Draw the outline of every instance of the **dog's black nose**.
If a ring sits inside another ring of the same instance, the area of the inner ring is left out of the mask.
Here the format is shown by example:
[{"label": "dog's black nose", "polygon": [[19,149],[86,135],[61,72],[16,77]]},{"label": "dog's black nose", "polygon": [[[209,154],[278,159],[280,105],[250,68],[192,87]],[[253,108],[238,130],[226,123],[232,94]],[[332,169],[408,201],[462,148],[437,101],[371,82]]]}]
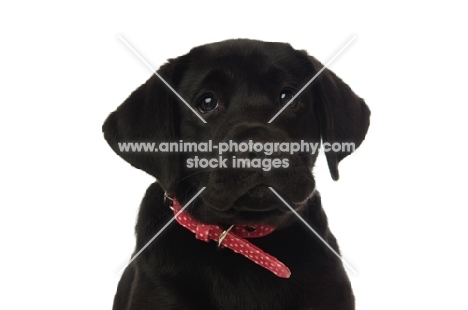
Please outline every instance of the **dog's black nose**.
[{"label": "dog's black nose", "polygon": [[234,155],[238,158],[248,159],[249,160],[258,159],[262,159],[268,157],[262,152],[258,152],[252,149],[250,150],[244,150],[244,151],[239,149]]},{"label": "dog's black nose", "polygon": [[258,157],[257,154],[258,153],[253,152],[249,152],[247,157],[251,160],[254,159]]}]

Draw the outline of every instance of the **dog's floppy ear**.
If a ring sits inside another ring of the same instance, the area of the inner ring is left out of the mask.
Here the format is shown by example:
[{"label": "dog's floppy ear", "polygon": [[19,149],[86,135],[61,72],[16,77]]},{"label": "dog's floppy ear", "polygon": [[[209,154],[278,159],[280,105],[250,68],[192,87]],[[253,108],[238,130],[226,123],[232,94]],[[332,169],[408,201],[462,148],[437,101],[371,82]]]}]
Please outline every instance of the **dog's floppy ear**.
[{"label": "dog's floppy ear", "polygon": [[[157,178],[159,182],[166,191],[172,191],[171,186],[176,182],[180,172],[178,163],[179,157],[174,153],[167,153],[143,151],[122,150],[122,143],[146,143],[151,149],[151,142],[156,146],[161,142],[167,142],[178,141],[179,132],[178,105],[177,98],[157,76],[153,75],[148,81],[137,89],[113,112],[109,116],[103,124],[104,137],[115,152],[133,166],[142,170]],[[180,81],[187,64],[180,59],[184,56],[170,60],[157,71],[172,87],[176,87]]]},{"label": "dog's floppy ear", "polygon": [[[318,76],[313,88],[315,102],[314,109],[319,121],[322,140],[323,144],[327,143],[328,146],[338,143],[354,143],[355,149],[361,144],[365,137],[369,126],[370,116],[370,111],[363,99],[357,96],[346,83],[345,83],[330,70],[326,69]],[[331,150],[325,153],[331,175],[334,180],[339,180],[338,163],[345,157],[349,155],[353,151],[342,149],[338,152]],[[317,72],[324,67],[322,64],[311,56],[310,58]]]}]

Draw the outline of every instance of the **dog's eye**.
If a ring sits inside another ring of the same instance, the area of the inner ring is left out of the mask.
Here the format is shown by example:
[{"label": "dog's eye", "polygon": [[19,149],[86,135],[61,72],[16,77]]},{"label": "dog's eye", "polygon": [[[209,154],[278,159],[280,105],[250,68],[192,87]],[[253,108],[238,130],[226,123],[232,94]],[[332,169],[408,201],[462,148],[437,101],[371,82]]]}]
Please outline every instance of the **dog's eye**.
[{"label": "dog's eye", "polygon": [[[286,105],[295,95],[294,91],[293,91],[289,89],[285,89],[281,92],[279,100],[281,105]],[[291,107],[295,105],[296,103],[296,98],[290,105]]]},{"label": "dog's eye", "polygon": [[218,101],[214,96],[210,94],[206,94],[201,97],[197,102],[197,106],[198,110],[202,113],[208,113],[213,112],[218,110]]}]

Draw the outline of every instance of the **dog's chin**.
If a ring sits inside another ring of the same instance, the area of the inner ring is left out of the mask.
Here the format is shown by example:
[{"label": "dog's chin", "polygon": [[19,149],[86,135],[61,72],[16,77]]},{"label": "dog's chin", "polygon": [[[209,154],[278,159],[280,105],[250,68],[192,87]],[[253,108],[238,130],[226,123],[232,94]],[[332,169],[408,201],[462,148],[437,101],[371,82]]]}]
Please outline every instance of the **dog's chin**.
[{"label": "dog's chin", "polygon": [[276,209],[260,211],[261,210],[256,211],[240,210],[233,208],[223,211],[215,210],[217,209],[204,210],[204,222],[208,224],[218,224],[222,226],[229,226],[233,224],[266,224],[277,227],[282,223],[284,223],[289,216],[289,212],[284,210]]},{"label": "dog's chin", "polygon": [[262,211],[242,211],[236,212],[232,219],[232,223],[247,224],[266,224],[277,227],[281,225],[288,217],[288,212],[283,210],[275,209],[276,210]]}]

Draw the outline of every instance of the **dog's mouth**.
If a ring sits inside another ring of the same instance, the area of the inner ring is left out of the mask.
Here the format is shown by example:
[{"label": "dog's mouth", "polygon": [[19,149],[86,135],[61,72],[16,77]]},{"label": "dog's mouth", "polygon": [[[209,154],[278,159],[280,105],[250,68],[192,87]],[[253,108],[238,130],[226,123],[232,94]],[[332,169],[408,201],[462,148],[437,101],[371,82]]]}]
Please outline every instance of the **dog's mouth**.
[{"label": "dog's mouth", "polygon": [[231,171],[214,171],[204,176],[209,176],[208,180],[198,179],[196,183],[205,184],[207,188],[188,210],[197,220],[209,224],[254,224],[263,223],[273,225],[277,222],[283,222],[284,218],[289,218],[291,213],[289,206],[296,210],[303,206],[314,192],[315,182],[307,166],[298,164],[287,170],[278,169],[268,173],[250,169]]},{"label": "dog's mouth", "polygon": [[240,212],[268,212],[283,208],[279,208],[278,200],[273,194],[266,184],[260,184],[255,186],[254,186],[245,192],[245,194],[240,197],[233,203],[232,208],[233,209]]},{"label": "dog's mouth", "polygon": [[[291,212],[287,206],[274,195],[267,185],[263,184],[258,184],[249,189],[226,208],[225,206],[213,206],[202,199],[195,207],[189,209],[191,214],[200,221],[209,224],[219,224],[223,225],[240,224],[257,224],[262,223],[278,227],[280,223],[284,222],[286,217],[289,217]],[[299,207],[293,204],[292,205],[293,208]]]}]

